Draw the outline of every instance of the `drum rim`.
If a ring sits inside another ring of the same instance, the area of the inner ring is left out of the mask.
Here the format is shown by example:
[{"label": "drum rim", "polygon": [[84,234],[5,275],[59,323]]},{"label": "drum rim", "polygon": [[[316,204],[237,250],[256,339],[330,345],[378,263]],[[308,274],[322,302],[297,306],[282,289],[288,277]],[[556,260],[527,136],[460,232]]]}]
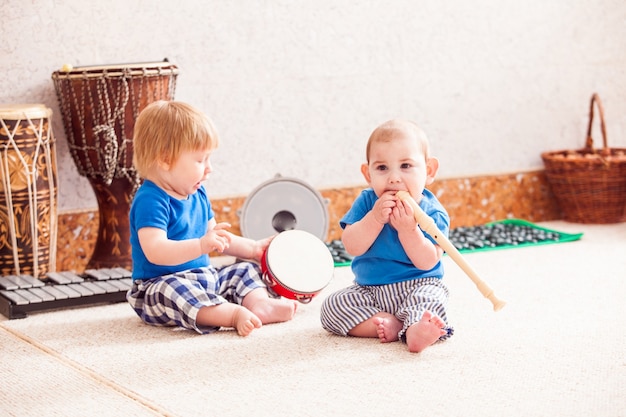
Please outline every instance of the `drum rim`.
[{"label": "drum rim", "polygon": [[331,283],[334,269],[334,263],[330,252],[321,239],[312,233],[304,230],[296,229],[280,232],[274,239],[286,239],[285,236],[297,234],[298,235],[304,236],[312,241],[319,241],[320,243],[319,248],[321,253],[328,254],[329,276],[321,288],[311,291],[298,290],[285,283],[276,273],[272,268],[271,263],[269,258],[271,254],[272,245],[271,241],[263,256],[264,257],[263,262],[267,271],[278,285],[294,294],[307,295],[314,296],[320,292]]},{"label": "drum rim", "polygon": [[36,119],[49,118],[52,114],[52,110],[44,104],[34,103],[18,103],[14,104],[0,104],[0,119],[13,120]]},{"label": "drum rim", "polygon": [[[68,70],[60,69],[52,73],[53,78],[90,78],[102,76],[106,72],[107,76],[134,75],[177,75],[179,71],[178,67],[174,64],[168,61],[158,61],[154,62],[144,62],[138,63],[116,64],[92,65],[72,67]],[[169,71],[164,74],[164,70]]]},{"label": "drum rim", "polygon": [[273,272],[271,267],[266,260],[266,265],[267,271],[276,282],[275,286],[279,286],[283,289],[286,290],[295,295],[314,296],[321,292],[325,288],[329,285],[332,280],[332,276],[328,281],[323,287],[317,290],[313,291],[308,291],[298,290],[289,286],[283,282],[278,280],[275,273]]},{"label": "drum rim", "polygon": [[318,191],[310,185],[303,181],[294,177],[285,177],[277,173],[275,177],[263,182],[253,189],[247,196],[239,214],[240,224],[240,228],[244,236],[246,236],[247,229],[245,219],[250,205],[253,200],[253,197],[257,195],[261,190],[269,185],[281,182],[288,183],[295,183],[303,187],[311,192],[314,197],[319,201],[320,205],[323,209],[324,216],[323,221],[324,237],[316,236],[322,240],[328,235],[329,223],[329,219],[328,206],[326,201]]},{"label": "drum rim", "polygon": [[[282,281],[278,281],[276,275],[272,270],[271,266],[266,261],[266,265],[268,272],[271,276],[276,282],[275,286],[279,286],[295,295],[313,296],[317,294],[322,291],[325,287],[315,291],[309,292],[300,290],[296,290],[296,289],[289,286]],[[326,286],[329,284],[327,282]],[[330,284],[330,279],[329,282]]]}]

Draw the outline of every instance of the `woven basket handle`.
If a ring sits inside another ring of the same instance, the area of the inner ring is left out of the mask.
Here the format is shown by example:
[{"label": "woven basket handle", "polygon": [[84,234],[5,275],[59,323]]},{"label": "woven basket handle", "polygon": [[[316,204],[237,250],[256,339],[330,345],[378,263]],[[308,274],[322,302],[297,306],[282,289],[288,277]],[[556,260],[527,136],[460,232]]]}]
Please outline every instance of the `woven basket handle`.
[{"label": "woven basket handle", "polygon": [[598,108],[600,119],[601,126],[601,130],[603,138],[604,152],[610,152],[608,148],[603,106],[599,97],[597,93],[593,93],[591,100],[589,118],[589,122],[586,141],[586,148],[590,149],[592,153],[596,153],[593,145],[592,130],[593,121],[594,113],[594,104],[596,104]]}]

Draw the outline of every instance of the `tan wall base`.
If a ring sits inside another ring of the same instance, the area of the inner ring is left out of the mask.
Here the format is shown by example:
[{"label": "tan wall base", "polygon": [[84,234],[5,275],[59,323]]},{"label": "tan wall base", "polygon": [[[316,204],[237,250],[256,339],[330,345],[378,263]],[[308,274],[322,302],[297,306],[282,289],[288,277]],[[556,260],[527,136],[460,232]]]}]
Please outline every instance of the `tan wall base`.
[{"label": "tan wall base", "polygon": [[[492,221],[508,218],[519,218],[534,222],[562,219],[562,214],[549,187],[543,171],[439,180],[429,187],[437,196],[450,214],[452,227],[480,225]],[[98,227],[98,210],[84,210],[86,211],[60,213],[58,231],[57,270],[83,272],[94,248]],[[338,224],[339,220],[348,209],[363,187],[350,187],[320,190],[323,197],[328,199],[329,223],[328,241],[340,238],[341,230]],[[217,220],[232,223],[231,231],[240,235],[238,211],[242,208],[247,196],[212,200]]]}]

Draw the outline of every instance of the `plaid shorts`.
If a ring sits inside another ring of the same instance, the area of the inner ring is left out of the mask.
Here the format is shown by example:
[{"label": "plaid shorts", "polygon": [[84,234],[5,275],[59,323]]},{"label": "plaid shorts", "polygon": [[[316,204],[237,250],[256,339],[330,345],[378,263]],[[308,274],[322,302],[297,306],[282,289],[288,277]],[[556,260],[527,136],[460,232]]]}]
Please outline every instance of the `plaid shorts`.
[{"label": "plaid shorts", "polygon": [[[131,306],[140,318],[147,324],[159,326],[177,326],[194,330],[202,334],[218,331],[220,327],[201,326],[196,323],[196,318],[200,308],[229,302],[239,304],[248,293],[257,288],[267,288],[261,276],[260,268],[256,264],[248,262],[239,262],[217,270],[212,266],[185,271],[145,280],[135,280],[126,297]],[[272,291],[267,290],[271,297],[278,297]]]},{"label": "plaid shorts", "polygon": [[403,323],[403,327],[398,334],[399,340],[405,340],[404,335],[409,326],[418,322],[426,310],[430,311],[440,317],[447,324],[444,328],[447,332],[438,340],[445,340],[453,334],[453,328],[448,325],[446,307],[449,294],[448,288],[438,278],[424,278],[377,286],[364,286],[356,284],[340,290],[328,296],[324,301],[321,308],[321,320],[323,328],[333,333],[346,336],[351,329],[380,312],[386,312],[392,314]]}]

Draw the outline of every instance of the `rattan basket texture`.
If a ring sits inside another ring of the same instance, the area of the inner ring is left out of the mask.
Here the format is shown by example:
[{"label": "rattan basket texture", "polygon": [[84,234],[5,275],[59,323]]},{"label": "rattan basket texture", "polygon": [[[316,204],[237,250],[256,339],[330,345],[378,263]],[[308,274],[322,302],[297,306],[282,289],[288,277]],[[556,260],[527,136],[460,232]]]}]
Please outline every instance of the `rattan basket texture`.
[{"label": "rattan basket texture", "polygon": [[[626,221],[626,148],[608,148],[603,106],[598,95],[594,93],[591,99],[587,137],[585,147],[577,150],[566,150],[546,152],[541,154],[545,167],[546,177],[566,221],[581,223],[589,223],[602,224],[617,223]],[[592,136],[592,129],[595,106],[598,110],[604,147],[600,149],[594,148],[594,142]]]}]

